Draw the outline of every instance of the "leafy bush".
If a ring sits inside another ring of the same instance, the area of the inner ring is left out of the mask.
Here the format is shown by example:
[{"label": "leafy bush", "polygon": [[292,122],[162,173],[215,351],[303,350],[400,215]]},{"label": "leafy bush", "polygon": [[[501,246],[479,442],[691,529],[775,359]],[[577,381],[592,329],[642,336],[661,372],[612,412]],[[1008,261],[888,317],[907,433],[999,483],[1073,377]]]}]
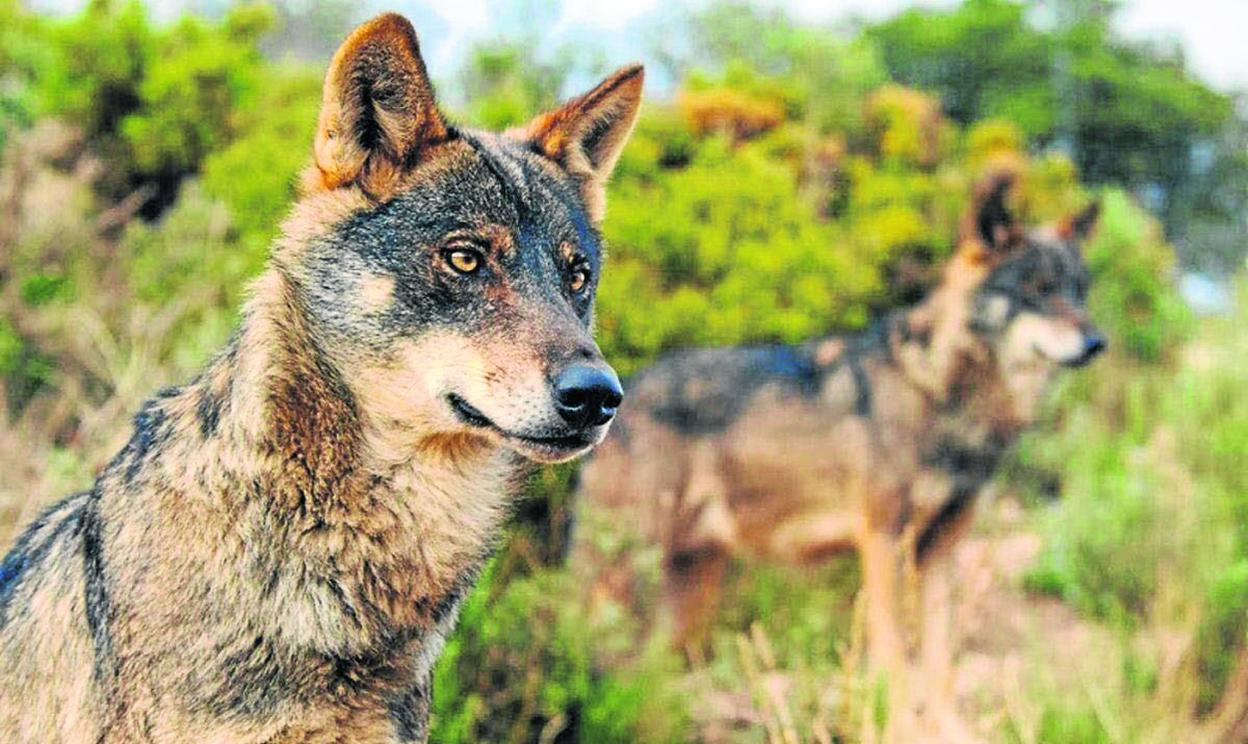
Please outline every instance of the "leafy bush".
[{"label": "leafy bush", "polygon": [[658,648],[626,665],[605,668],[601,661],[628,649],[637,629],[618,626],[628,620],[618,616],[615,624],[587,624],[579,592],[568,572],[547,569],[499,585],[490,570],[466,602],[458,630],[447,645],[434,682],[434,719],[431,740],[450,744],[474,742],[582,741],[587,742],[670,742],[684,739],[685,719],[674,686],[677,661]]},{"label": "leafy bush", "polygon": [[1174,288],[1174,253],[1163,237],[1160,226],[1119,190],[1109,190],[1103,196],[1103,212],[1097,234],[1087,250],[1089,267],[1098,281],[1092,300],[1092,313],[1109,331],[1111,339],[1123,345],[1130,354],[1141,361],[1158,361],[1179,347],[1190,331],[1188,312]]},{"label": "leafy bush", "polygon": [[64,20],[49,20],[25,15],[6,2],[0,8],[0,20],[13,19],[12,31],[6,22],[0,41],[0,60],[13,70],[5,84],[5,109],[20,106],[25,118],[50,115],[74,122],[108,166],[99,185],[107,196],[118,198],[143,185],[154,189],[149,217],[173,201],[180,179],[197,172],[205,155],[226,145],[237,133],[239,113],[253,106],[266,69],[257,45],[273,16],[266,6],[238,5],[216,24],[189,17],[168,28],[153,28],[140,2],[91,2],[78,16]]},{"label": "leafy bush", "polygon": [[[661,169],[656,161],[640,164],[631,158],[615,183],[605,235],[612,252],[612,267],[600,295],[599,336],[610,358],[628,372],[664,349],[685,345],[723,344],[768,338],[793,342],[831,328],[859,326],[867,320],[863,300],[880,291],[879,271],[851,253],[844,231],[819,220],[801,197],[790,166],[768,159],[761,146],[753,143],[734,149],[726,139],[715,137],[698,142],[688,163],[679,168]],[[646,142],[647,129],[641,128],[639,150],[663,158],[662,148]]]},{"label": "leafy bush", "polygon": [[[1248,354],[1241,328],[1248,316],[1248,297],[1241,293],[1237,316],[1209,324],[1172,362],[1174,368],[1144,367],[1124,353],[1068,390],[1057,432],[1030,441],[1024,452],[1058,470],[1063,488],[1063,503],[1048,516],[1046,550],[1027,581],[1036,590],[1057,594],[1093,614],[1129,628],[1152,622],[1194,624],[1194,656],[1200,705],[1207,708],[1216,700],[1234,659],[1248,644],[1248,603],[1243,556],[1248,550],[1248,480],[1241,462],[1248,439],[1248,397],[1244,396]],[[1176,332],[1158,320],[1164,334]]]},{"label": "leafy bush", "polygon": [[293,201],[298,174],[309,162],[321,91],[320,80],[308,70],[282,69],[273,72],[257,96],[255,106],[239,115],[238,136],[226,146],[209,154],[203,161],[203,184],[206,192],[227,204],[245,248],[256,268],[266,254],[268,246]]},{"label": "leafy bush", "polygon": [[270,24],[270,12],[262,6],[236,6],[220,25],[212,25],[188,16],[155,39],[150,52],[143,61],[142,76],[134,91],[137,95],[137,108],[120,122],[120,133],[133,153],[134,165],[140,173],[178,176],[196,172],[207,154],[224,147],[236,133],[239,113],[255,106],[261,76],[267,77],[256,43]]}]

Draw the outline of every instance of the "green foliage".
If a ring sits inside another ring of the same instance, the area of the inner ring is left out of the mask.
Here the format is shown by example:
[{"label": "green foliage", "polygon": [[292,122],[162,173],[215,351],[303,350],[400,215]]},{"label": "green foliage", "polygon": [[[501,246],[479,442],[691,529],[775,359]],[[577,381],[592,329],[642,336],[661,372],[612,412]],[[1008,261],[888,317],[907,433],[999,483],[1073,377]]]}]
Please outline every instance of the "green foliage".
[{"label": "green foliage", "polygon": [[1132,355],[1141,360],[1154,361],[1162,359],[1167,352],[1177,349],[1190,330],[1188,311],[1171,285],[1174,262],[1173,249],[1164,241],[1159,225],[1121,191],[1109,190],[1102,197],[1103,212],[1096,234],[1086,250],[1089,267],[1095,277],[1112,277],[1111,281],[1100,281],[1091,300],[1092,314],[1104,325],[1114,342],[1123,344]]},{"label": "green foliage", "polygon": [[51,274],[36,274],[26,278],[21,284],[19,293],[23,301],[30,305],[40,305],[64,295],[67,287],[67,281],[64,276]]},{"label": "green foliage", "polygon": [[[1071,152],[1084,178],[1094,183],[1114,183],[1151,192],[1160,203],[1167,228],[1173,232],[1204,224],[1221,248],[1242,258],[1244,229],[1235,214],[1243,214],[1245,169],[1234,161],[1243,157],[1243,135],[1227,138],[1227,131],[1242,131],[1229,96],[1216,92],[1192,76],[1181,55],[1159,46],[1129,43],[1112,33],[1112,19],[1120,4],[1099,0],[1035,4],[1004,0],[969,0],[949,9],[911,9],[869,28],[866,35],[877,45],[891,77],[905,84],[938,93],[948,114],[962,125],[993,116],[1015,122],[1032,142],[1044,146],[1055,144]],[[1192,147],[1195,142],[1213,151],[1221,165],[1216,169],[1193,167]],[[1032,20],[1043,13],[1049,21],[1043,29]],[[1218,223],[1226,236],[1217,236],[1210,223]],[[1230,248],[1230,235],[1238,236],[1238,250]],[[1239,261],[1220,258],[1223,268]]]},{"label": "green foliage", "polygon": [[224,146],[237,134],[239,113],[253,107],[265,66],[256,45],[271,23],[272,12],[265,6],[238,5],[221,22],[211,23],[188,16],[169,28],[153,28],[141,3],[100,0],[90,3],[78,16],[65,20],[38,19],[0,8],[0,17],[13,16],[16,29],[0,31],[0,58],[11,70],[3,101],[6,109],[20,108],[23,117],[56,116],[75,123],[109,165],[101,184],[106,193],[118,197],[143,184],[156,186],[155,204],[162,207],[172,201],[181,178],[197,171],[206,155]]},{"label": "green foliage", "polygon": [[713,4],[692,16],[688,25],[691,47],[688,58],[678,59],[689,70],[708,70],[713,74],[736,71],[735,75],[748,74],[783,92],[789,118],[802,122],[821,132],[836,131],[855,139],[865,127],[864,112],[860,104],[872,90],[888,82],[888,76],[871,41],[863,37],[848,39],[828,30],[796,23],[780,9],[766,10],[744,2],[722,2]]},{"label": "green foliage", "polygon": [[193,368],[224,342],[235,323],[248,281],[263,265],[265,253],[249,251],[239,242],[228,211],[219,203],[208,199],[196,181],[185,186],[179,199],[157,224],[138,222],[130,224],[121,239],[116,258],[126,266],[133,299],[145,306],[172,309],[179,313],[169,332],[171,341],[161,352],[180,368]]},{"label": "green foliage", "polygon": [[486,127],[500,129],[521,124],[538,113],[553,107],[568,73],[567,50],[563,50],[556,61],[543,61],[538,59],[532,46],[517,42],[502,41],[489,44],[479,44],[472,49],[460,77],[469,106],[468,117]]},{"label": "green foliage", "polygon": [[947,114],[964,125],[992,115],[1010,119],[1031,136],[1043,135],[1055,126],[1056,102],[1053,98],[1048,62],[1052,54],[1051,41],[1026,23],[1024,5],[1008,0],[970,0],[950,10],[910,9],[869,29],[867,36],[876,43],[892,78],[921,89],[939,91]]},{"label": "green foliage", "polygon": [[[1248,561],[1241,557],[1220,571],[1208,589],[1205,605],[1206,611],[1195,638],[1195,652],[1199,672],[1203,683],[1199,689],[1197,704],[1202,712],[1208,712],[1220,701],[1223,688],[1231,673],[1238,655],[1248,644]],[[1242,495],[1233,506],[1239,517],[1235,524],[1241,532],[1248,523],[1243,517],[1247,507]],[[1241,537],[1240,546],[1246,544]]]},{"label": "green foliage", "polygon": [[1109,744],[1113,739],[1100,720],[1094,710],[1087,708],[1064,709],[1058,708],[1049,708],[1044,712],[1036,741],[1048,744]]},{"label": "green foliage", "polygon": [[16,372],[21,362],[21,358],[23,345],[16,332],[6,320],[0,318],[0,375],[8,376]]},{"label": "green foliage", "polygon": [[431,740],[450,744],[474,742],[523,742],[541,740],[597,742],[666,742],[682,740],[685,723],[672,684],[676,661],[658,649],[631,663],[608,669],[600,666],[601,660],[628,649],[628,639],[636,636],[636,629],[586,622],[580,592],[567,572],[546,570],[499,585],[490,570],[466,602],[461,614],[459,629],[448,643],[434,679],[434,719]]},{"label": "green foliage", "polygon": [[733,149],[724,139],[714,137],[698,143],[688,162],[679,168],[662,169],[663,147],[647,140],[651,131],[643,125],[637,134],[639,151],[656,158],[645,163],[631,157],[616,180],[605,235],[612,250],[612,273],[600,291],[599,336],[612,359],[628,371],[665,349],[685,345],[721,344],[763,339],[797,341],[831,328],[861,325],[866,319],[864,300],[880,290],[880,277],[870,264],[847,250],[834,249],[848,243],[841,229],[818,219],[801,197],[790,166],[767,158],[763,146],[752,144]]},{"label": "green foliage", "polygon": [[120,123],[122,137],[132,150],[135,164],[141,173],[182,174],[194,172],[207,154],[224,146],[234,136],[238,111],[253,106],[262,69],[257,42],[270,23],[270,13],[262,6],[236,6],[221,25],[214,26],[188,16],[158,38],[143,67],[143,76],[136,88],[138,99],[136,110]]},{"label": "green foliage", "polygon": [[152,29],[141,4],[133,1],[121,3],[103,1],[90,3],[78,17],[68,20],[43,22],[33,29],[42,32],[40,42],[48,46],[50,58],[40,68],[34,84],[39,114],[63,117],[81,126],[85,134],[95,141],[115,137],[124,118],[138,108],[140,86],[155,49]]},{"label": "green foliage", "polygon": [[55,372],[55,366],[52,361],[39,352],[23,339],[7,319],[0,317],[0,378],[5,379],[6,406],[12,410],[20,409],[32,396],[50,381]]},{"label": "green foliage", "polygon": [[1248,442],[1248,399],[1244,394],[1248,356],[1241,326],[1248,318],[1248,297],[1241,292],[1237,317],[1212,322],[1186,346],[1172,368],[1145,366],[1121,357],[1107,361],[1110,366],[1068,388],[1057,433],[1029,441],[1022,455],[1059,471],[1064,502],[1048,519],[1046,550],[1027,580],[1033,589],[1059,595],[1097,616],[1131,628],[1149,621],[1199,616],[1194,649],[1200,674],[1199,701],[1207,706],[1217,699],[1233,658],[1248,645],[1248,572],[1242,559],[1248,548],[1248,480],[1241,457]]},{"label": "green foliage", "polygon": [[230,144],[209,154],[203,162],[203,180],[205,191],[226,204],[241,235],[243,245],[256,266],[263,257],[294,197],[298,174],[309,162],[321,91],[319,79],[307,70],[276,70],[269,78],[258,95],[256,106],[239,117],[239,134]]},{"label": "green foliage", "polygon": [[0,0],[0,154],[2,154],[12,130],[28,127],[38,114],[36,101],[31,89],[32,82],[41,71],[50,66],[50,53],[40,38],[41,23],[38,18],[26,12],[18,0]]}]

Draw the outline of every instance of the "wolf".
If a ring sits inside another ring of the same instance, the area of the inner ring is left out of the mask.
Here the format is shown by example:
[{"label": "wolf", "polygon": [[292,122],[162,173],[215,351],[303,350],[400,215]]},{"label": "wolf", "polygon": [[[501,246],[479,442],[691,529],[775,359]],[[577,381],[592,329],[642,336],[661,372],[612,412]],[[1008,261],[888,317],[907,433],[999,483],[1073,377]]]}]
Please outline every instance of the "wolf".
[{"label": "wolf", "polygon": [[[952,741],[970,740],[950,709],[950,547],[968,528],[976,499],[1008,448],[1036,417],[1038,406],[1058,369],[1085,365],[1106,347],[1106,340],[1087,318],[1088,275],[1081,249],[1097,221],[1097,203],[1055,225],[1024,230],[1007,205],[1016,174],[1003,169],[982,179],[963,222],[958,248],[927,297],[912,308],[891,312],[863,335],[829,337],[804,344],[678,351],[662,358],[626,384],[629,400],[611,436],[595,453],[581,475],[582,523],[637,524],[642,541],[662,549],[663,615],[677,645],[698,656],[730,557],[745,555],[806,563],[847,550],[860,555],[869,665],[888,676],[894,718],[926,705],[904,687],[924,687],[928,722],[941,718],[935,733],[897,733],[895,741],[929,740],[944,730]],[[589,574],[599,596],[627,595],[629,582],[589,540],[578,537],[573,559],[591,564]]]},{"label": "wolf", "polygon": [[89,489],[51,507],[22,533],[0,567],[0,742],[237,742],[241,743],[418,742],[427,739],[431,669],[506,516],[511,492],[533,463],[562,462],[583,454],[603,439],[621,401],[620,383],[591,336],[591,319],[603,261],[600,236],[605,184],[638,115],[644,69],[625,66],[589,92],[515,130],[494,134],[455,127],[439,111],[411,23],[386,13],[354,30],[334,55],[326,75],[312,158],[295,205],[246,303],[237,333],[195,380],[156,394],[135,417],[133,436]]}]

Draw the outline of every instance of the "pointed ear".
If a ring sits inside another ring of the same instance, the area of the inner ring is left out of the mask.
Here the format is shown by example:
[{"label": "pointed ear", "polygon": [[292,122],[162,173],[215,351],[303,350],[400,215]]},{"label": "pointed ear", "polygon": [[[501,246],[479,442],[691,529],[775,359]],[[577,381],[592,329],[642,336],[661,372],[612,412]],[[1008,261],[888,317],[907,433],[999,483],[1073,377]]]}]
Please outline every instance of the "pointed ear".
[{"label": "pointed ear", "polygon": [[640,65],[632,65],[618,70],[588,93],[565,103],[562,107],[537,117],[521,133],[538,151],[558,163],[579,182],[591,219],[596,223],[601,221],[605,212],[605,186],[632,129],[639,111],[645,69]]},{"label": "pointed ear", "polygon": [[1015,174],[1008,172],[997,172],[983,179],[976,188],[972,207],[964,219],[962,239],[978,241],[990,252],[1002,252],[1013,246],[1022,237],[1022,232],[1007,204],[1008,195],[1016,179]]},{"label": "pointed ear", "polygon": [[1058,231],[1063,238],[1072,239],[1079,243],[1085,242],[1095,229],[1100,217],[1101,205],[1099,200],[1095,200],[1078,213],[1070,216],[1060,223]]},{"label": "pointed ear", "polygon": [[420,55],[417,37],[408,19],[388,12],[360,26],[344,41],[332,59],[324,83],[322,106],[313,148],[321,187],[329,190],[354,183],[373,199],[383,200],[392,195],[401,176],[414,165],[422,149],[447,137],[448,127],[436,107],[433,90]]}]

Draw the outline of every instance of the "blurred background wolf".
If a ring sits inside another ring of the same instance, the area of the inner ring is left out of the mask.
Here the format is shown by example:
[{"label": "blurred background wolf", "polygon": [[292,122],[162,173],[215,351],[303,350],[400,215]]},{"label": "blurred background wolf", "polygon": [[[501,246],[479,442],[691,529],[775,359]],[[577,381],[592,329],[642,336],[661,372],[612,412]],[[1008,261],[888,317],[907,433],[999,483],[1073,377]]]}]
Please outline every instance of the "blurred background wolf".
[{"label": "blurred background wolf", "polygon": [[[1248,308],[1243,276],[1248,175],[1239,10],[1212,3],[972,0],[809,3],[490,3],[271,3],[0,0],[0,505],[2,547],[48,502],[86,485],[129,435],[128,415],[155,388],[185,378],[230,336],[243,286],[258,272],[310,146],[324,62],[349,27],[385,8],[405,12],[421,30],[432,78],[456,118],[494,129],[513,125],[636,56],[647,62],[650,100],[618,167],[603,231],[612,264],[598,295],[597,333],[607,359],[623,373],[638,373],[662,353],[692,347],[802,341],[860,329],[926,296],[952,252],[975,182],[1004,163],[1020,173],[1010,204],[1024,225],[1049,223],[1100,199],[1100,225],[1084,251],[1091,277],[1089,315],[1110,342],[1103,360],[1063,375],[1030,431],[1004,457],[971,530],[951,556],[957,571],[954,690],[959,713],[979,739],[1004,742],[1248,742]],[[573,503],[574,467],[545,470],[528,485],[529,496],[436,668],[432,742],[852,742],[877,740],[889,720],[889,698],[862,668],[855,600],[861,580],[853,558],[804,569],[748,559],[727,564],[722,600],[706,631],[706,652],[692,664],[614,595],[653,609],[662,595],[661,554]],[[567,553],[571,533],[613,558],[618,586],[591,602]]]}]

